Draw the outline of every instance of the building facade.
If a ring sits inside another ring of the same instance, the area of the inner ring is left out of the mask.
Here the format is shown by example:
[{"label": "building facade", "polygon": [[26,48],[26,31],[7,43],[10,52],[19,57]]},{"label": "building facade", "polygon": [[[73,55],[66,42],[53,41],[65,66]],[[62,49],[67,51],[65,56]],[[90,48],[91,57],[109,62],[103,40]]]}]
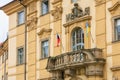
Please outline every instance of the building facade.
[{"label": "building facade", "polygon": [[14,0],[1,8],[9,17],[9,27],[8,52],[9,56],[8,63],[8,80],[119,80],[120,78],[120,52],[119,54],[120,48],[120,14],[119,10],[120,6],[120,0]]},{"label": "building facade", "polygon": [[7,40],[3,43],[1,43],[0,48],[0,80],[8,80],[8,40]]}]

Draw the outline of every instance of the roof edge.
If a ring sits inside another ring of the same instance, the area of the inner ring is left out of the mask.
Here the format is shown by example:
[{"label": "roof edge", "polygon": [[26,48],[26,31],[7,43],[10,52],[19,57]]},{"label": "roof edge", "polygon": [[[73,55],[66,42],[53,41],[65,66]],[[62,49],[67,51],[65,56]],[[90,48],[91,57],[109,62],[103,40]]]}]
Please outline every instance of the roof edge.
[{"label": "roof edge", "polygon": [[18,0],[14,0],[0,7],[0,10],[4,10],[2,9],[7,6],[16,1]]}]

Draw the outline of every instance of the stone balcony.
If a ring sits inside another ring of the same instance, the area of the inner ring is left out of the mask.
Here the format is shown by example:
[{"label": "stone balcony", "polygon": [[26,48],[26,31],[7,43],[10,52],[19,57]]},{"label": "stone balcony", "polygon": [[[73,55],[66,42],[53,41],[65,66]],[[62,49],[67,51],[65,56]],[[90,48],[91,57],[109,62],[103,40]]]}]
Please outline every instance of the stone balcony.
[{"label": "stone balcony", "polygon": [[84,49],[77,51],[69,52],[53,57],[49,57],[48,59],[47,68],[46,68],[49,72],[53,72],[62,70],[63,71],[64,69],[65,74],[69,75],[71,74],[70,72],[74,73],[75,72],[77,68],[83,68],[84,66],[85,70],[85,75],[90,76],[96,75],[101,76],[103,75],[103,67],[105,63],[105,59],[103,58],[102,51],[103,50],[95,48],[93,49]]}]

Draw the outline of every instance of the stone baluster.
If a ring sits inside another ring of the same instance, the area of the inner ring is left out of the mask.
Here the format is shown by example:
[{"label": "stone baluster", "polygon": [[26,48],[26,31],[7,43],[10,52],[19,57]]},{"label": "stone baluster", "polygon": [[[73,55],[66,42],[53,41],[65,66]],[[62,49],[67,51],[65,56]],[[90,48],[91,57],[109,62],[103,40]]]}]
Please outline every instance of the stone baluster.
[{"label": "stone baluster", "polygon": [[76,53],[76,61],[79,62],[80,56],[79,58],[79,53]]},{"label": "stone baluster", "polygon": [[64,56],[62,56],[62,64],[64,64]]}]

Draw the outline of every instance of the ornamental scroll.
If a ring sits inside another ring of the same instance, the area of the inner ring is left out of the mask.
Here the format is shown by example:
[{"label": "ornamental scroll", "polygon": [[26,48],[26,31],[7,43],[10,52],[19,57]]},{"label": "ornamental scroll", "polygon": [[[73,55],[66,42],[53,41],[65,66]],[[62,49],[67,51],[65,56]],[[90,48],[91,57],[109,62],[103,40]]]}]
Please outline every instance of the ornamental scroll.
[{"label": "ornamental scroll", "polygon": [[90,15],[90,7],[86,7],[84,11],[83,10],[81,7],[79,7],[78,3],[75,3],[74,6],[73,10],[72,8],[72,13],[67,14],[66,17],[66,22],[71,21],[77,18],[82,17],[88,15]]}]

